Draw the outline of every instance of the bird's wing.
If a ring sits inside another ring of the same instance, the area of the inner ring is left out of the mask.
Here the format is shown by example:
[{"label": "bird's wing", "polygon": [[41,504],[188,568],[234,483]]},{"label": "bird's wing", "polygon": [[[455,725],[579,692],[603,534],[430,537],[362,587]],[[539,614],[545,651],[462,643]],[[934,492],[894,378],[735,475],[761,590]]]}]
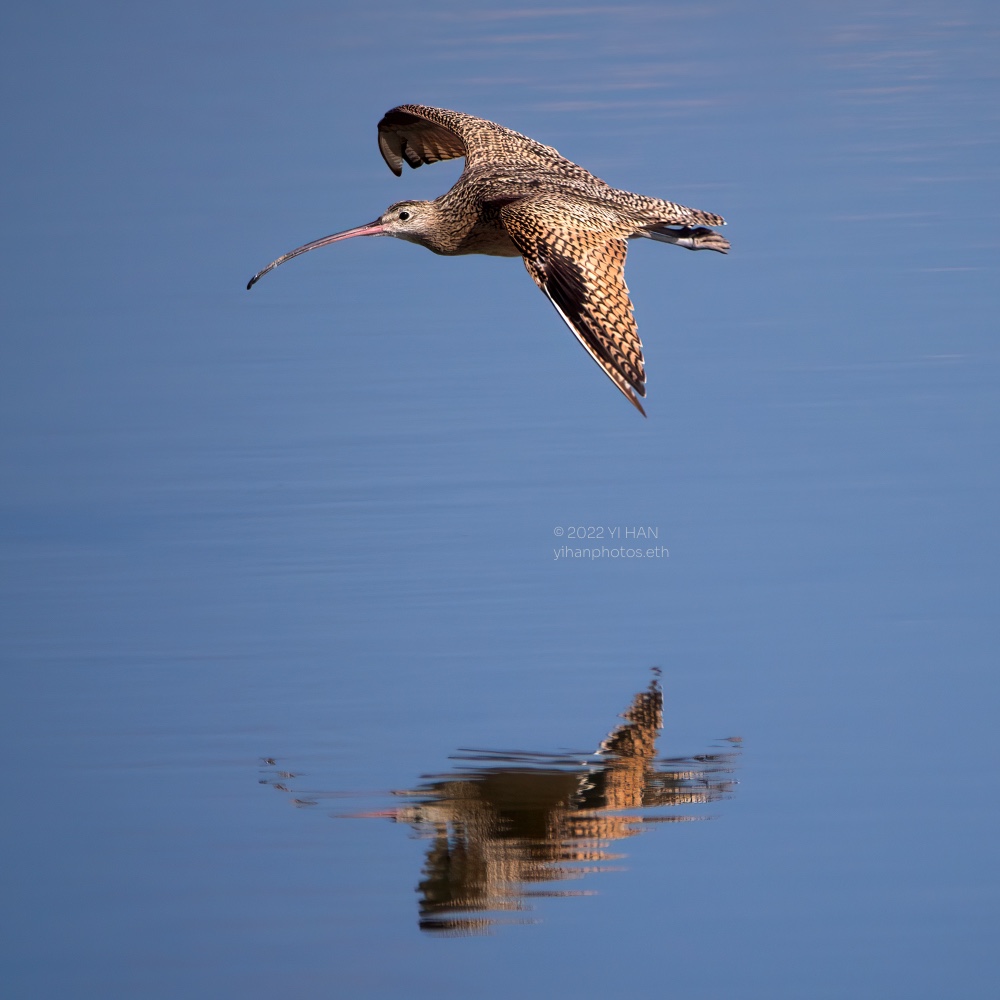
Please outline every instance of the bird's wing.
[{"label": "bird's wing", "polygon": [[500,216],[512,240],[523,255],[528,272],[555,307],[578,340],[633,405],[646,415],[636,396],[645,397],[645,374],[641,345],[624,276],[627,242],[614,218],[598,207],[543,199],[525,199],[501,207]]},{"label": "bird's wing", "polygon": [[467,168],[480,163],[503,159],[513,163],[551,164],[555,161],[567,163],[554,149],[495,123],[459,112],[417,105],[403,105],[388,111],[378,124],[379,147],[383,157],[394,174],[401,175],[404,159],[413,169],[425,164],[465,156]]}]

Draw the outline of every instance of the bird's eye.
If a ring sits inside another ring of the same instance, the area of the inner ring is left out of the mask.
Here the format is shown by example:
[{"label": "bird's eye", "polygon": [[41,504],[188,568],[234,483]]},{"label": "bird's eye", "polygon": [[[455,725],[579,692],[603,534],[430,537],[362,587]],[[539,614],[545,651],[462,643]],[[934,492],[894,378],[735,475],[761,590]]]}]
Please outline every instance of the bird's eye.
[{"label": "bird's eye", "polygon": [[407,221],[410,217],[410,213],[406,211],[401,211],[398,216],[399,220],[403,221]]}]

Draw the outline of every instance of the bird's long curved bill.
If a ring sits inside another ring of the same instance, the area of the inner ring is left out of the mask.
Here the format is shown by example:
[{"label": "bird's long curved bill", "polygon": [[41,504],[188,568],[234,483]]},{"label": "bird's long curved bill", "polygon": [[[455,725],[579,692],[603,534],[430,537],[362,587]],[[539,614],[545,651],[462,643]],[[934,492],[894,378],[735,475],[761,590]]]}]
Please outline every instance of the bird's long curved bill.
[{"label": "bird's long curved bill", "polygon": [[379,219],[372,223],[325,237],[302,246],[276,259],[255,275],[247,284],[248,290],[267,273],[283,263],[305,252],[325,246],[341,240],[359,236],[376,236],[383,235],[384,229]]}]

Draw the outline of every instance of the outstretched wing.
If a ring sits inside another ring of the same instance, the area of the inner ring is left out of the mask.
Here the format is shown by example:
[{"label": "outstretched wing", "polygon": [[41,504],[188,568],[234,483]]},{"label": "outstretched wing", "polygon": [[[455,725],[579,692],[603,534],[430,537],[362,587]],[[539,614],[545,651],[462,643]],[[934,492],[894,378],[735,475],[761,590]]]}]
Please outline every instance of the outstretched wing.
[{"label": "outstretched wing", "polygon": [[641,345],[624,276],[627,242],[612,218],[603,215],[596,206],[589,210],[581,206],[567,214],[567,205],[539,199],[517,201],[501,208],[500,216],[512,240],[524,256],[526,268],[540,289],[545,293],[579,341],[632,404],[645,415],[637,396],[645,397],[645,374]]},{"label": "outstretched wing", "polygon": [[378,124],[379,147],[388,166],[397,176],[401,175],[404,160],[414,169],[422,165],[465,156],[468,167],[502,158],[509,163],[550,163],[563,160],[556,150],[495,123],[459,112],[417,105],[403,105],[388,111]]}]

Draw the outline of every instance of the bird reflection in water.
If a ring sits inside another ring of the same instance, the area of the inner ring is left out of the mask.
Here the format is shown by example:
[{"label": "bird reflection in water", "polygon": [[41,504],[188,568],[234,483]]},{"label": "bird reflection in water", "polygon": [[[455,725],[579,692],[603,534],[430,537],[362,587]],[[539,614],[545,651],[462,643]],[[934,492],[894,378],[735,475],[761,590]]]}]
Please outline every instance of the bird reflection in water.
[{"label": "bird reflection in water", "polygon": [[[420,884],[420,927],[424,931],[456,935],[485,933],[500,922],[528,922],[522,915],[533,897],[590,895],[587,890],[555,889],[552,885],[610,869],[625,855],[610,852],[611,844],[645,831],[651,824],[708,818],[676,811],[728,798],[736,783],[731,777],[739,754],[740,738],[730,738],[716,751],[685,758],[656,758],[656,743],[662,727],[662,692],[657,679],[636,695],[619,724],[593,753],[559,753],[463,751],[451,759],[456,763],[448,773],[426,776],[415,789],[393,792],[407,804],[361,815],[407,824],[429,844]],[[275,762],[267,758],[264,782],[290,793],[288,772],[274,770]],[[316,804],[315,798],[293,800],[297,806]]]}]

